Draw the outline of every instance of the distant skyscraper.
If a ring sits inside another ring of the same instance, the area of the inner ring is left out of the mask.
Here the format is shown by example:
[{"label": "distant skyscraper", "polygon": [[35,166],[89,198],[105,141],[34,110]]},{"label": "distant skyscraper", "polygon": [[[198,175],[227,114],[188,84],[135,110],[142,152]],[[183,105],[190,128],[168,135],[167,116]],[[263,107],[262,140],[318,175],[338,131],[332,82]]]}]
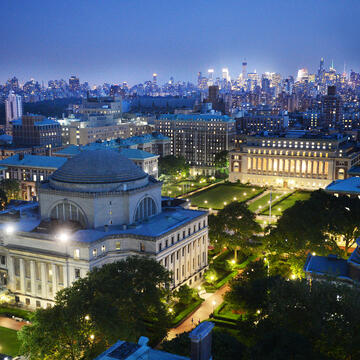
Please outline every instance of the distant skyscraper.
[{"label": "distant skyscraper", "polygon": [[18,119],[22,117],[22,100],[20,95],[16,95],[13,91],[11,91],[8,97],[5,101],[6,119],[6,123],[5,125],[6,129],[6,133],[11,134],[12,131],[10,122],[14,120]]},{"label": "distant skyscraper", "polygon": [[328,86],[328,90],[327,95],[324,96],[322,100],[322,110],[323,124],[325,127],[334,128],[339,126],[341,118],[342,112],[342,100],[340,96],[336,94],[336,86]]},{"label": "distant skyscraper", "polygon": [[208,86],[210,86],[214,85],[213,75],[214,73],[214,69],[208,69]]},{"label": "distant skyscraper", "polygon": [[69,87],[71,91],[76,91],[80,89],[80,83],[79,78],[75,76],[71,76],[69,80]]},{"label": "distant skyscraper", "polygon": [[245,81],[246,81],[247,77],[247,63],[245,59],[242,63],[242,80]]},{"label": "distant skyscraper", "polygon": [[157,84],[157,74],[155,73],[153,73],[153,84]]},{"label": "distant skyscraper", "polygon": [[231,81],[230,80],[229,72],[228,68],[223,68],[222,71],[222,79],[226,81],[227,82]]},{"label": "distant skyscraper", "polygon": [[301,82],[307,80],[308,78],[308,70],[305,68],[301,68],[303,69],[299,69],[298,72],[297,77],[297,81]]}]

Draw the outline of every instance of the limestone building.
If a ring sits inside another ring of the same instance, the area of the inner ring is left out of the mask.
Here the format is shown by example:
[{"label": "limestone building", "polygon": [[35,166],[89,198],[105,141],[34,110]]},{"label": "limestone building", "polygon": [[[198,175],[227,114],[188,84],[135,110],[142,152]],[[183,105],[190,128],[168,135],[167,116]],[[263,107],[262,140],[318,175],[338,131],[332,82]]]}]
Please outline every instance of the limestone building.
[{"label": "limestone building", "polygon": [[301,134],[293,134],[249,136],[239,150],[235,150],[230,153],[229,170],[229,179],[233,182],[239,181],[256,185],[295,188],[316,189],[325,187],[335,180],[346,178],[348,170],[360,162],[360,153],[356,146],[345,137],[341,137],[336,134],[332,136],[313,135],[305,133]]},{"label": "limestone building", "polygon": [[69,285],[75,280],[86,275],[92,268],[123,259],[132,255],[142,255],[152,257],[172,272],[173,287],[185,284],[193,285],[200,281],[207,267],[208,237],[207,212],[190,210],[175,204],[171,199],[161,197],[162,183],[150,176],[118,152],[101,149],[84,151],[69,160],[40,185],[38,191],[39,203],[27,210],[20,206],[18,210],[5,211],[0,214],[0,278],[16,296],[16,301],[33,308],[51,306],[57,291]]}]

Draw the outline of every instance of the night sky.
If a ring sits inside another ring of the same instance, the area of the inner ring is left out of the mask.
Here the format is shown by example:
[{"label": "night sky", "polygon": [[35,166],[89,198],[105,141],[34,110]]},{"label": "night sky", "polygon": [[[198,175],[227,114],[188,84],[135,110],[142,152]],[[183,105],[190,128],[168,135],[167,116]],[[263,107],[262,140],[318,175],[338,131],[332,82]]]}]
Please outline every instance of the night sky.
[{"label": "night sky", "polygon": [[284,76],[295,75],[298,68],[306,67],[313,72],[317,69],[320,57],[324,56],[327,67],[334,58],[335,67],[342,71],[345,61],[348,69],[360,70],[360,46],[359,35],[360,1],[356,0],[222,0],[47,0],[1,0],[0,17],[0,83],[15,75],[23,82],[31,77],[40,80],[67,78],[74,74],[79,76],[81,81],[88,81],[92,84],[127,82],[131,85],[150,79],[153,72],[157,73],[161,83],[174,76],[175,80],[189,80],[195,82],[197,71],[205,71],[212,66],[219,76],[222,67],[228,67],[233,78],[238,76],[243,58],[247,59],[249,72],[255,69],[259,72],[270,71],[281,72]]}]

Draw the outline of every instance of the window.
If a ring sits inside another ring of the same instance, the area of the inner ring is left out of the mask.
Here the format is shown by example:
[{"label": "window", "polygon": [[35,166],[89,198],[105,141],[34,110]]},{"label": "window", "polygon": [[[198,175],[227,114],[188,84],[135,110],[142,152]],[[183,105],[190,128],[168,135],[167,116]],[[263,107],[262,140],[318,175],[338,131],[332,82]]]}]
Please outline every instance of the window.
[{"label": "window", "polygon": [[36,307],[39,308],[41,307],[41,303],[38,299],[36,302]]},{"label": "window", "polygon": [[169,247],[168,246],[168,240],[166,238],[165,244],[165,248]]},{"label": "window", "polygon": [[79,279],[80,277],[80,269],[76,268],[75,269],[75,279]]},{"label": "window", "polygon": [[159,246],[159,250],[157,251],[161,252],[162,250],[162,243],[160,243]]},{"label": "window", "polygon": [[104,253],[106,249],[105,245],[102,245],[101,248],[102,253]]},{"label": "window", "polygon": [[116,249],[116,250],[120,250],[121,249],[121,245],[120,241],[117,241],[115,245]]},{"label": "window", "polygon": [[52,219],[63,221],[74,221],[80,223],[81,226],[85,227],[86,225],[85,215],[83,213],[77,206],[71,203],[67,202],[64,202],[57,205],[51,210],[50,217]]},{"label": "window", "polygon": [[30,298],[27,298],[25,299],[26,305],[30,305]]},{"label": "window", "polygon": [[0,255],[0,264],[2,265],[6,265],[6,256],[2,255]]},{"label": "window", "polygon": [[74,259],[79,259],[80,257],[80,249],[74,249]]},{"label": "window", "polygon": [[96,257],[97,255],[97,249],[93,249],[92,252],[93,257]]},{"label": "window", "polygon": [[140,250],[141,252],[145,252],[145,247],[144,243],[140,243]]},{"label": "window", "polygon": [[134,221],[136,222],[150,217],[156,214],[156,206],[155,202],[152,198],[148,197],[144,197],[138,205],[135,214]]}]

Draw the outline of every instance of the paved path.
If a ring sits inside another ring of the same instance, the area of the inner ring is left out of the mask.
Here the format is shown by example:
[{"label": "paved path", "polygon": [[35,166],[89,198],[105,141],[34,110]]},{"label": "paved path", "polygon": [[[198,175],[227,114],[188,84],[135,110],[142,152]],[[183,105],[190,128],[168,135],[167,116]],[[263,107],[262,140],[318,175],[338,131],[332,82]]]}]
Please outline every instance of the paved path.
[{"label": "paved path", "polygon": [[[226,284],[221,288],[214,293],[207,294],[206,298],[199,308],[189,317],[181,324],[177,327],[172,329],[168,332],[167,340],[171,340],[177,335],[191,330],[196,327],[199,321],[203,321],[209,319],[210,314],[212,314],[215,308],[217,308],[223,301],[223,295],[229,290],[229,286]],[[212,304],[215,300],[215,305]]]},{"label": "paved path", "polygon": [[18,331],[25,325],[27,325],[27,322],[25,321],[17,321],[11,318],[0,316],[0,326],[3,327]]}]

